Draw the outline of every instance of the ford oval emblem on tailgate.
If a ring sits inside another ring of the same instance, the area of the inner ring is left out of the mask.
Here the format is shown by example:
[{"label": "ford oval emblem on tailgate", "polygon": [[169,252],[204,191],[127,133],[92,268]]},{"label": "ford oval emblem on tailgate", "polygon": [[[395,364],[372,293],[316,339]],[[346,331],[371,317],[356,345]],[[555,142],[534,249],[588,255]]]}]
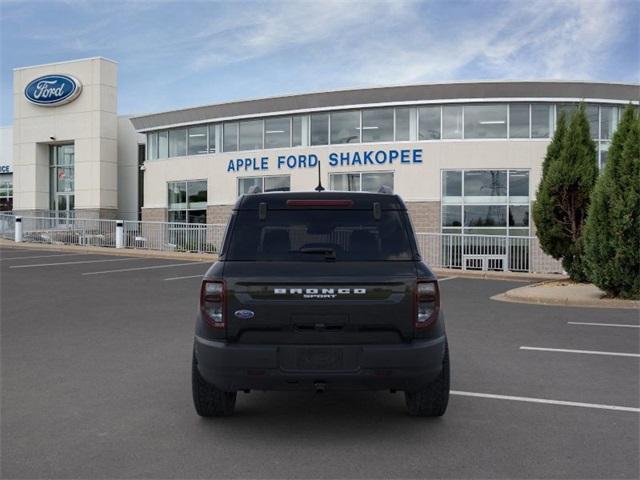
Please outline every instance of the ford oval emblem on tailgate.
[{"label": "ford oval emblem on tailgate", "polygon": [[244,319],[250,319],[254,317],[254,312],[250,310],[238,310],[234,312],[234,314],[237,318]]}]

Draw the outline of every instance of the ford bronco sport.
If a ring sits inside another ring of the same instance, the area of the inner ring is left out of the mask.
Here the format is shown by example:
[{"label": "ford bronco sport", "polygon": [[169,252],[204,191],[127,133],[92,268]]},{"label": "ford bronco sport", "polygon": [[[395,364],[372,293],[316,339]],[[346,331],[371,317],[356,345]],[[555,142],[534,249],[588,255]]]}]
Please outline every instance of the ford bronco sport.
[{"label": "ford bronco sport", "polygon": [[435,276],[421,260],[412,227],[403,201],[397,195],[378,193],[303,192],[242,195],[235,205],[217,262],[211,266],[203,279],[196,325],[192,372],[192,386],[195,409],[201,417],[232,415],[238,391],[263,390],[303,390],[358,389],[404,391],[409,414],[420,416],[439,416],[445,413],[449,395],[449,355],[438,283]]}]

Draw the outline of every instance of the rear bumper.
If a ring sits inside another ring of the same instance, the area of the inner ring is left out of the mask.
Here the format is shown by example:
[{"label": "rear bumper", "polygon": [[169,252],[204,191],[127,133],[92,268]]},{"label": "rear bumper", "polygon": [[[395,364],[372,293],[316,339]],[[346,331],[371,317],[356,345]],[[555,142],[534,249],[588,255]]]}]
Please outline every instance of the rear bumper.
[{"label": "rear bumper", "polygon": [[232,391],[252,389],[261,390],[309,390],[315,388],[314,384],[320,382],[325,384],[327,389],[380,390],[418,390],[436,378],[442,368],[446,339],[444,335],[436,339],[393,345],[254,345],[232,344],[195,337],[195,356],[200,374],[208,382],[225,391]]}]

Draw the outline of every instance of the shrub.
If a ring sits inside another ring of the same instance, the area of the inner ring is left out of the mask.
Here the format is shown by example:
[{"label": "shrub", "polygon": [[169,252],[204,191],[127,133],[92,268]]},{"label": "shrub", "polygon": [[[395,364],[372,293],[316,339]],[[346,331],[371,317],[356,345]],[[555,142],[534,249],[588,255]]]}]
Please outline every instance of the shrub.
[{"label": "shrub", "polygon": [[585,230],[585,259],[587,274],[590,281],[611,296],[626,298],[640,298],[640,120],[635,109],[629,105],[624,112],[620,123],[613,137],[606,166],[595,187]]}]

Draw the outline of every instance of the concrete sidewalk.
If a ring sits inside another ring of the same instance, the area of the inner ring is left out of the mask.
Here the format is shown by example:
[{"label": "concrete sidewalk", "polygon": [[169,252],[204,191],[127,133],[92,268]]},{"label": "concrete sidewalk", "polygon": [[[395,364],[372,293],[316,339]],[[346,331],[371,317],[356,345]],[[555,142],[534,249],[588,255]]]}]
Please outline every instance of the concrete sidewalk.
[{"label": "concrete sidewalk", "polygon": [[605,293],[592,284],[575,283],[567,280],[557,280],[533,284],[513,289],[490,298],[494,300],[510,302],[549,305],[559,305],[579,307],[590,307],[607,308],[640,309],[640,301],[606,298]]}]

